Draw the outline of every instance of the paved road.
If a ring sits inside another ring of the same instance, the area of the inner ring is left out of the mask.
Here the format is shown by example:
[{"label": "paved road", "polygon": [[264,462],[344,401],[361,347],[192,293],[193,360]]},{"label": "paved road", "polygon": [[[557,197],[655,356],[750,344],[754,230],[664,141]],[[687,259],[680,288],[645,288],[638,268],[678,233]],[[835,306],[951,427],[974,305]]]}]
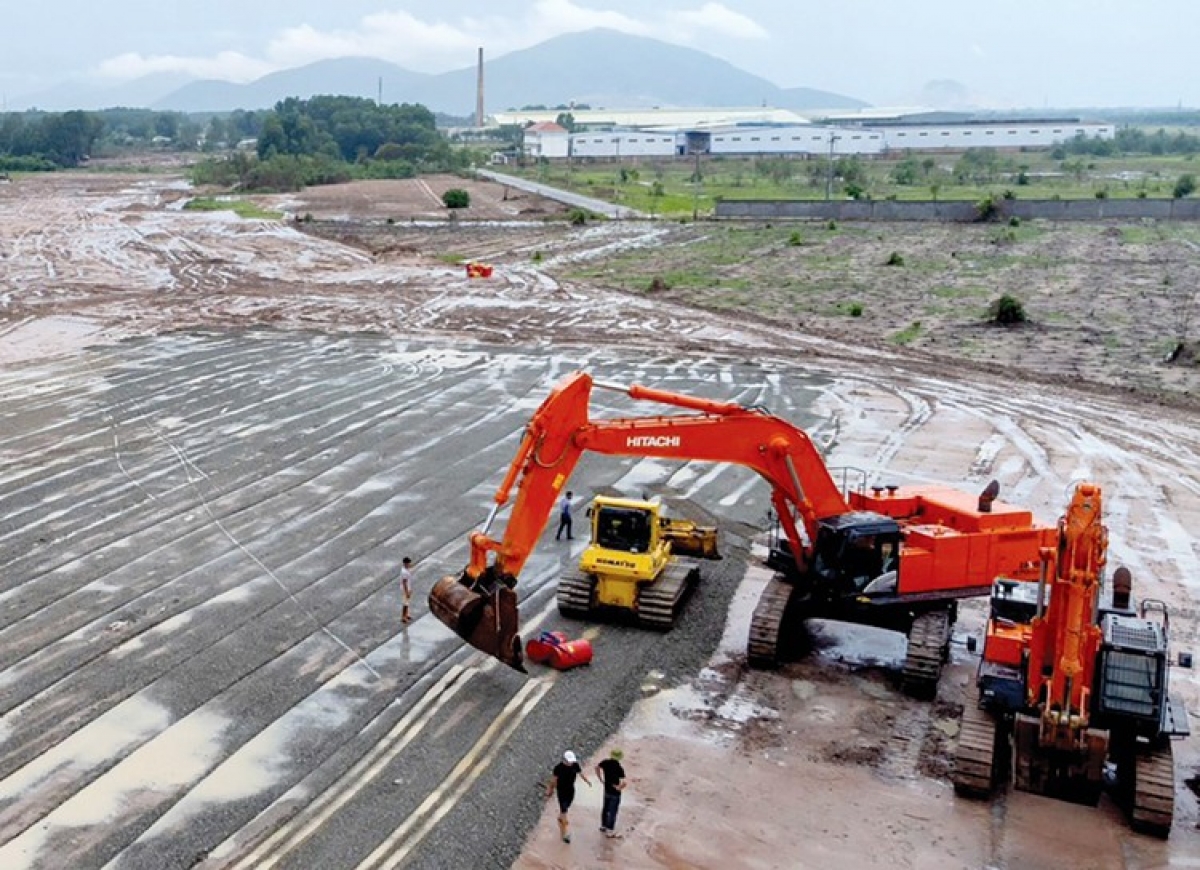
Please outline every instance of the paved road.
[{"label": "paved road", "polygon": [[[171,336],[94,350],[74,359],[0,369],[0,602],[0,738],[0,868],[261,868],[508,867],[541,811],[540,781],[566,745],[587,756],[616,727],[653,670],[667,681],[693,674],[719,639],[730,597],[745,567],[746,530],[766,515],[767,487],[743,469],[586,457],[572,481],[576,493],[664,491],[712,508],[726,520],[725,554],[675,631],[662,636],[614,626],[592,629],[597,661],[587,670],[522,677],[475,655],[418,605],[416,623],[401,632],[396,571],[401,555],[418,557],[418,589],[464,565],[466,533],[481,521],[527,417],[561,373],[582,364],[602,379],[629,380],[766,405],[805,426],[814,384],[798,374],[779,378],[753,364],[625,360],[599,353],[571,360],[505,351],[404,345],[380,339],[251,333]],[[548,537],[529,563],[521,583],[526,629],[563,626],[577,636],[586,626],[560,621],[553,603],[553,580],[579,551]],[[623,397],[598,393],[600,411],[629,410]]]},{"label": "paved road", "polygon": [[526,179],[478,168],[475,172],[481,177],[573,206],[586,209],[615,219],[643,219],[647,215],[634,209],[578,194]]}]

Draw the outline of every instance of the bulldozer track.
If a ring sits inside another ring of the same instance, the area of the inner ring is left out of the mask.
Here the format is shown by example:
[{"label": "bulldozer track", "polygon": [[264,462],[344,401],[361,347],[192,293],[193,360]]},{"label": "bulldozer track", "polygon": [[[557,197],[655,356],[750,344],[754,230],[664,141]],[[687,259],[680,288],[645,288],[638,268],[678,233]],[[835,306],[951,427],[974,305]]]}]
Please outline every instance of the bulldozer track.
[{"label": "bulldozer track", "polygon": [[776,574],[768,583],[761,596],[752,616],[747,647],[748,661],[751,667],[768,669],[778,667],[781,660],[779,642],[793,588]]},{"label": "bulldozer track", "polygon": [[673,627],[684,602],[699,581],[699,569],[694,563],[676,560],[671,563],[654,583],[643,585],[638,593],[637,610],[640,625],[659,631],[667,631]]},{"label": "bulldozer track", "polygon": [[922,614],[915,618],[909,633],[906,658],[903,666],[901,684],[905,693],[913,697],[931,699],[936,696],[938,683],[947,653],[951,627],[950,613],[945,610],[936,610]]},{"label": "bulldozer track", "polygon": [[1171,744],[1167,742],[1149,754],[1139,754],[1135,762],[1133,800],[1131,811],[1131,823],[1135,830],[1165,839],[1169,835],[1174,813],[1174,764]]},{"label": "bulldozer track", "polygon": [[557,588],[557,603],[560,614],[568,617],[586,619],[590,615],[593,608],[595,581],[594,576],[578,571],[574,571],[561,576]]},{"label": "bulldozer track", "polygon": [[996,785],[996,763],[997,725],[993,716],[969,701],[962,714],[959,737],[955,752],[952,780],[956,793],[962,796],[981,799],[989,797]]}]

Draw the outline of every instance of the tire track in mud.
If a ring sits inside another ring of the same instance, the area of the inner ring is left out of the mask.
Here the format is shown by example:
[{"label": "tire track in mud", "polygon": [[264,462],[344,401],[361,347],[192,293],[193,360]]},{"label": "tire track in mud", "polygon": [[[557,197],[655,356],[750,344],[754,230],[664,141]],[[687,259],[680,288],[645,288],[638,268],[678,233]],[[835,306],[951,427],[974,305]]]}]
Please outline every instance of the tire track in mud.
[{"label": "tire track in mud", "polygon": [[[23,793],[26,800],[30,800],[32,796],[28,790],[23,790]],[[77,717],[80,715],[79,710],[72,705],[72,713]],[[286,652],[286,649],[273,651],[275,655],[281,655]],[[44,731],[43,730],[41,738],[44,742],[48,739]],[[54,737],[61,737],[61,734],[55,734]],[[86,711],[90,713],[95,711]]]}]

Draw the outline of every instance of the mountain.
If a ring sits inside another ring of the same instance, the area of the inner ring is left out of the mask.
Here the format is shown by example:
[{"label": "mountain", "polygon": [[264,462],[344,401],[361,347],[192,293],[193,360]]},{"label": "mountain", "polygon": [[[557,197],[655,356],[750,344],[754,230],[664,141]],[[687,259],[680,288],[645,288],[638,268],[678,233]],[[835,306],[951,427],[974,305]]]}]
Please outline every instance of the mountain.
[{"label": "mountain", "polygon": [[152,107],[156,109],[189,112],[216,112],[236,109],[259,109],[270,108],[287,97],[310,98],[317,95],[341,95],[377,99],[381,89],[386,102],[414,102],[403,95],[430,77],[375,58],[340,58],[316,62],[302,67],[276,72],[246,84],[239,84],[215,80],[194,81],[157,100]]},{"label": "mountain", "polygon": [[[488,109],[500,110],[528,105],[561,105],[573,102],[608,108],[665,106],[710,107],[771,105],[787,108],[848,108],[865,106],[860,101],[817,91],[795,94],[704,52],[601,28],[584,32],[564,35],[490,61],[485,64],[485,98]],[[448,87],[443,97],[461,93],[473,98],[475,69],[464,69],[437,77]],[[469,112],[471,103],[467,101],[459,110]]]},{"label": "mountain", "polygon": [[150,106],[177,90],[189,81],[189,76],[177,73],[150,74],[117,86],[99,86],[89,83],[62,83],[49,88],[8,101],[10,109],[17,111],[28,109],[39,109],[52,112],[67,111],[76,109],[89,110],[118,107],[139,108]]},{"label": "mountain", "polygon": [[[535,46],[485,61],[485,107],[489,112],[534,105],[586,104],[599,108],[768,106],[793,109],[853,109],[867,106],[865,102],[837,94],[805,88],[785,89],[704,52],[603,28],[556,37]],[[477,71],[474,65],[437,75],[421,74],[382,60],[370,58],[340,58],[280,71],[246,84],[212,80],[195,80],[182,84],[178,76],[149,76],[120,88],[99,90],[82,83],[65,85],[19,102],[53,111],[76,108],[147,107],[162,111],[213,112],[270,108],[287,97],[307,98],[327,94],[378,98],[390,103],[421,103],[436,112],[463,117],[474,114]]]},{"label": "mountain", "polygon": [[[601,28],[553,38],[530,48],[485,61],[485,108],[492,111],[531,105],[561,105],[580,102],[597,107],[704,106],[712,107],[762,105],[796,109],[854,109],[868,104],[846,96],[805,88],[785,89],[703,52]],[[384,101],[420,103],[434,111],[461,116],[474,114],[477,72],[474,66],[436,75],[419,74],[379,59],[345,58],[278,72],[243,86],[220,82],[194,82],[157,101],[153,108],[189,112],[268,108],[290,95],[305,98],[320,94],[340,94],[375,98],[381,80]]]}]

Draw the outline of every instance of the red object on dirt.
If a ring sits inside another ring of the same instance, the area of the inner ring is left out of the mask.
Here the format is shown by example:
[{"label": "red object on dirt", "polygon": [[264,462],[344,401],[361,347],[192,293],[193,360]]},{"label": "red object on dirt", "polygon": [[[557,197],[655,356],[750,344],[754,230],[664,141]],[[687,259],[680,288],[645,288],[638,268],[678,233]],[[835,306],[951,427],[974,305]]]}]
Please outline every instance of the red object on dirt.
[{"label": "red object on dirt", "polygon": [[535,663],[544,664],[561,671],[588,664],[592,661],[593,651],[591,643],[587,639],[568,640],[563,632],[543,632],[536,638],[530,639],[526,645],[526,658]]},{"label": "red object on dirt", "polygon": [[562,632],[542,632],[538,637],[530,639],[526,645],[526,659],[539,664],[546,664],[554,648],[560,644],[567,642],[567,636]]},{"label": "red object on dirt", "polygon": [[471,262],[466,265],[466,273],[468,278],[490,278],[493,273],[493,266],[489,264]]}]

